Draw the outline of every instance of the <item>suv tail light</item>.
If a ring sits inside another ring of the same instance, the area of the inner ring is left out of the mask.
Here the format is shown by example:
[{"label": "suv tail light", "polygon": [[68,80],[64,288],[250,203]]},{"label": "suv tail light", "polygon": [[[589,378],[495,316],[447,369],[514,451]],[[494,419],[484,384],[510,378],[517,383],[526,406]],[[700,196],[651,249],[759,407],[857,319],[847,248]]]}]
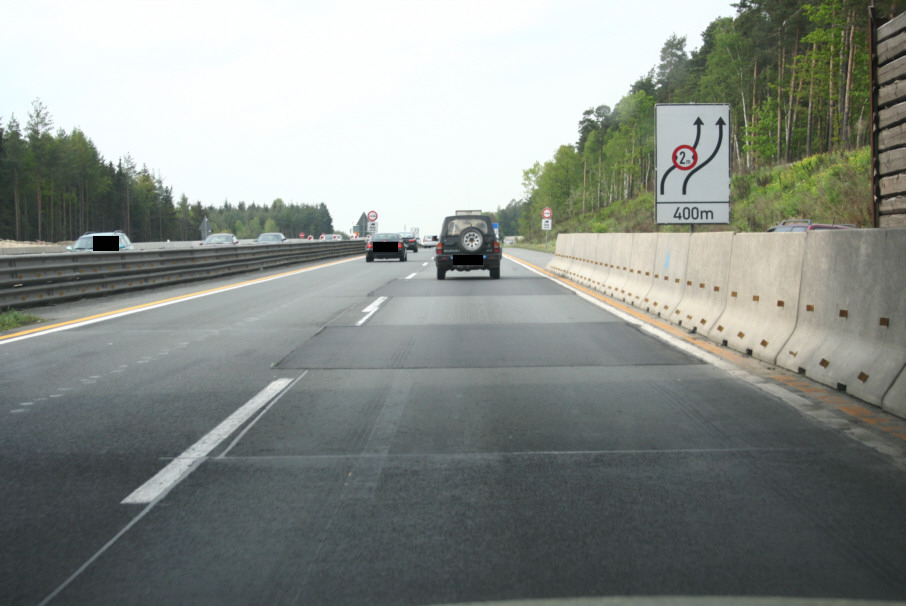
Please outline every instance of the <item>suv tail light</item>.
[{"label": "suv tail light", "polygon": [[442,254],[443,252],[443,245],[441,241],[438,241],[435,247],[435,250],[436,254]]},{"label": "suv tail light", "polygon": [[500,250],[500,244],[498,240],[495,240],[493,244],[493,252],[496,253],[502,252]]}]

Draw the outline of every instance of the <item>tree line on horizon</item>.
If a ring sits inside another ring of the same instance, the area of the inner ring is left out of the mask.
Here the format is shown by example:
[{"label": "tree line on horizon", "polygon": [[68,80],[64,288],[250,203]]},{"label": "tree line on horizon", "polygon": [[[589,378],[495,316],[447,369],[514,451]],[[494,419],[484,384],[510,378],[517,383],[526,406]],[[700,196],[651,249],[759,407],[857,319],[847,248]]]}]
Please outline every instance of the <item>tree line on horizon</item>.
[{"label": "tree line on horizon", "polygon": [[206,216],[215,230],[232,232],[241,238],[253,238],[265,231],[277,231],[294,238],[301,232],[319,234],[333,232],[333,222],[325,204],[288,204],[279,198],[268,205],[224,202],[220,207],[198,201],[191,203],[184,193],[176,200],[171,186],[165,185],[161,177],[144,165],[140,169],[129,154],[114,163],[105,159],[91,140],[78,127],[67,133],[62,127],[55,131],[52,116],[40,99],[34,99],[24,130],[13,114],[5,125],[0,120],[0,239],[49,241],[53,242],[74,240],[85,231],[123,230],[135,241],[195,240],[201,237],[199,227]]},{"label": "tree line on horizon", "polygon": [[[672,35],[662,46],[658,65],[640,77],[614,107],[599,104],[585,110],[578,122],[578,141],[558,147],[552,158],[522,171],[523,198],[498,208],[496,215],[505,233],[541,238],[541,209],[552,208],[555,221],[596,214],[613,204],[640,197],[650,197],[653,230],[655,165],[654,115],[656,103],[726,103],[730,105],[731,174],[744,175],[763,167],[791,163],[812,155],[847,151],[870,144],[870,84],[869,11],[864,0],[740,0],[733,4],[737,16],[714,19],[702,34],[702,46],[688,53],[686,37]],[[896,2],[875,0],[877,21],[882,23],[903,11]],[[609,231],[606,220],[598,228]]]}]

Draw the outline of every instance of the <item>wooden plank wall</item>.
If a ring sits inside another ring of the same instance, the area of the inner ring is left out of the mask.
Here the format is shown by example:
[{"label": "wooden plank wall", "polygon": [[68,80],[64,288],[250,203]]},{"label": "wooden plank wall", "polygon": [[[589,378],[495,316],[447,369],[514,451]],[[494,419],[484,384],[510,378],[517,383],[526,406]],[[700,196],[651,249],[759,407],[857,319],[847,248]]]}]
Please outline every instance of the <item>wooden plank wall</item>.
[{"label": "wooden plank wall", "polygon": [[906,12],[877,28],[875,38],[875,92],[877,106],[874,119],[876,138],[873,152],[876,216],[876,227],[906,227]]}]

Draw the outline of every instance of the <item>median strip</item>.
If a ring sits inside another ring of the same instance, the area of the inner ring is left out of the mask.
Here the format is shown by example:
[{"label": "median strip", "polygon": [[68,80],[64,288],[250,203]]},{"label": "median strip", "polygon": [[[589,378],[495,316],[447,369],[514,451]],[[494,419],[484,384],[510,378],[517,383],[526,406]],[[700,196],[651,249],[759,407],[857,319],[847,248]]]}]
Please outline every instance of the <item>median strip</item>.
[{"label": "median strip", "polygon": [[17,341],[42,335],[61,331],[157,308],[214,294],[286,277],[322,268],[361,259],[361,256],[332,262],[282,273],[270,276],[205,290],[135,306],[77,319],[29,329],[0,337],[0,346]]}]

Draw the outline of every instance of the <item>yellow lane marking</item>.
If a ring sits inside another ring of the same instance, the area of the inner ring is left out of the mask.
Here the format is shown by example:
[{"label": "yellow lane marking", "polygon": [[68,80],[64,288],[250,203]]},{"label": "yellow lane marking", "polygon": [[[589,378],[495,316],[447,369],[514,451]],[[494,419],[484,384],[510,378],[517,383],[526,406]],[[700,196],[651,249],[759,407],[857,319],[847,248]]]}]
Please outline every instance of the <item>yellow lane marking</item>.
[{"label": "yellow lane marking", "polygon": [[362,258],[358,256],[353,258],[340,260],[272,275],[214,288],[204,290],[125,308],[49,325],[45,325],[6,335],[0,336],[0,342],[11,339],[52,330],[63,327],[153,307],[186,299],[193,298],[226,290],[258,283],[326,267]]}]

